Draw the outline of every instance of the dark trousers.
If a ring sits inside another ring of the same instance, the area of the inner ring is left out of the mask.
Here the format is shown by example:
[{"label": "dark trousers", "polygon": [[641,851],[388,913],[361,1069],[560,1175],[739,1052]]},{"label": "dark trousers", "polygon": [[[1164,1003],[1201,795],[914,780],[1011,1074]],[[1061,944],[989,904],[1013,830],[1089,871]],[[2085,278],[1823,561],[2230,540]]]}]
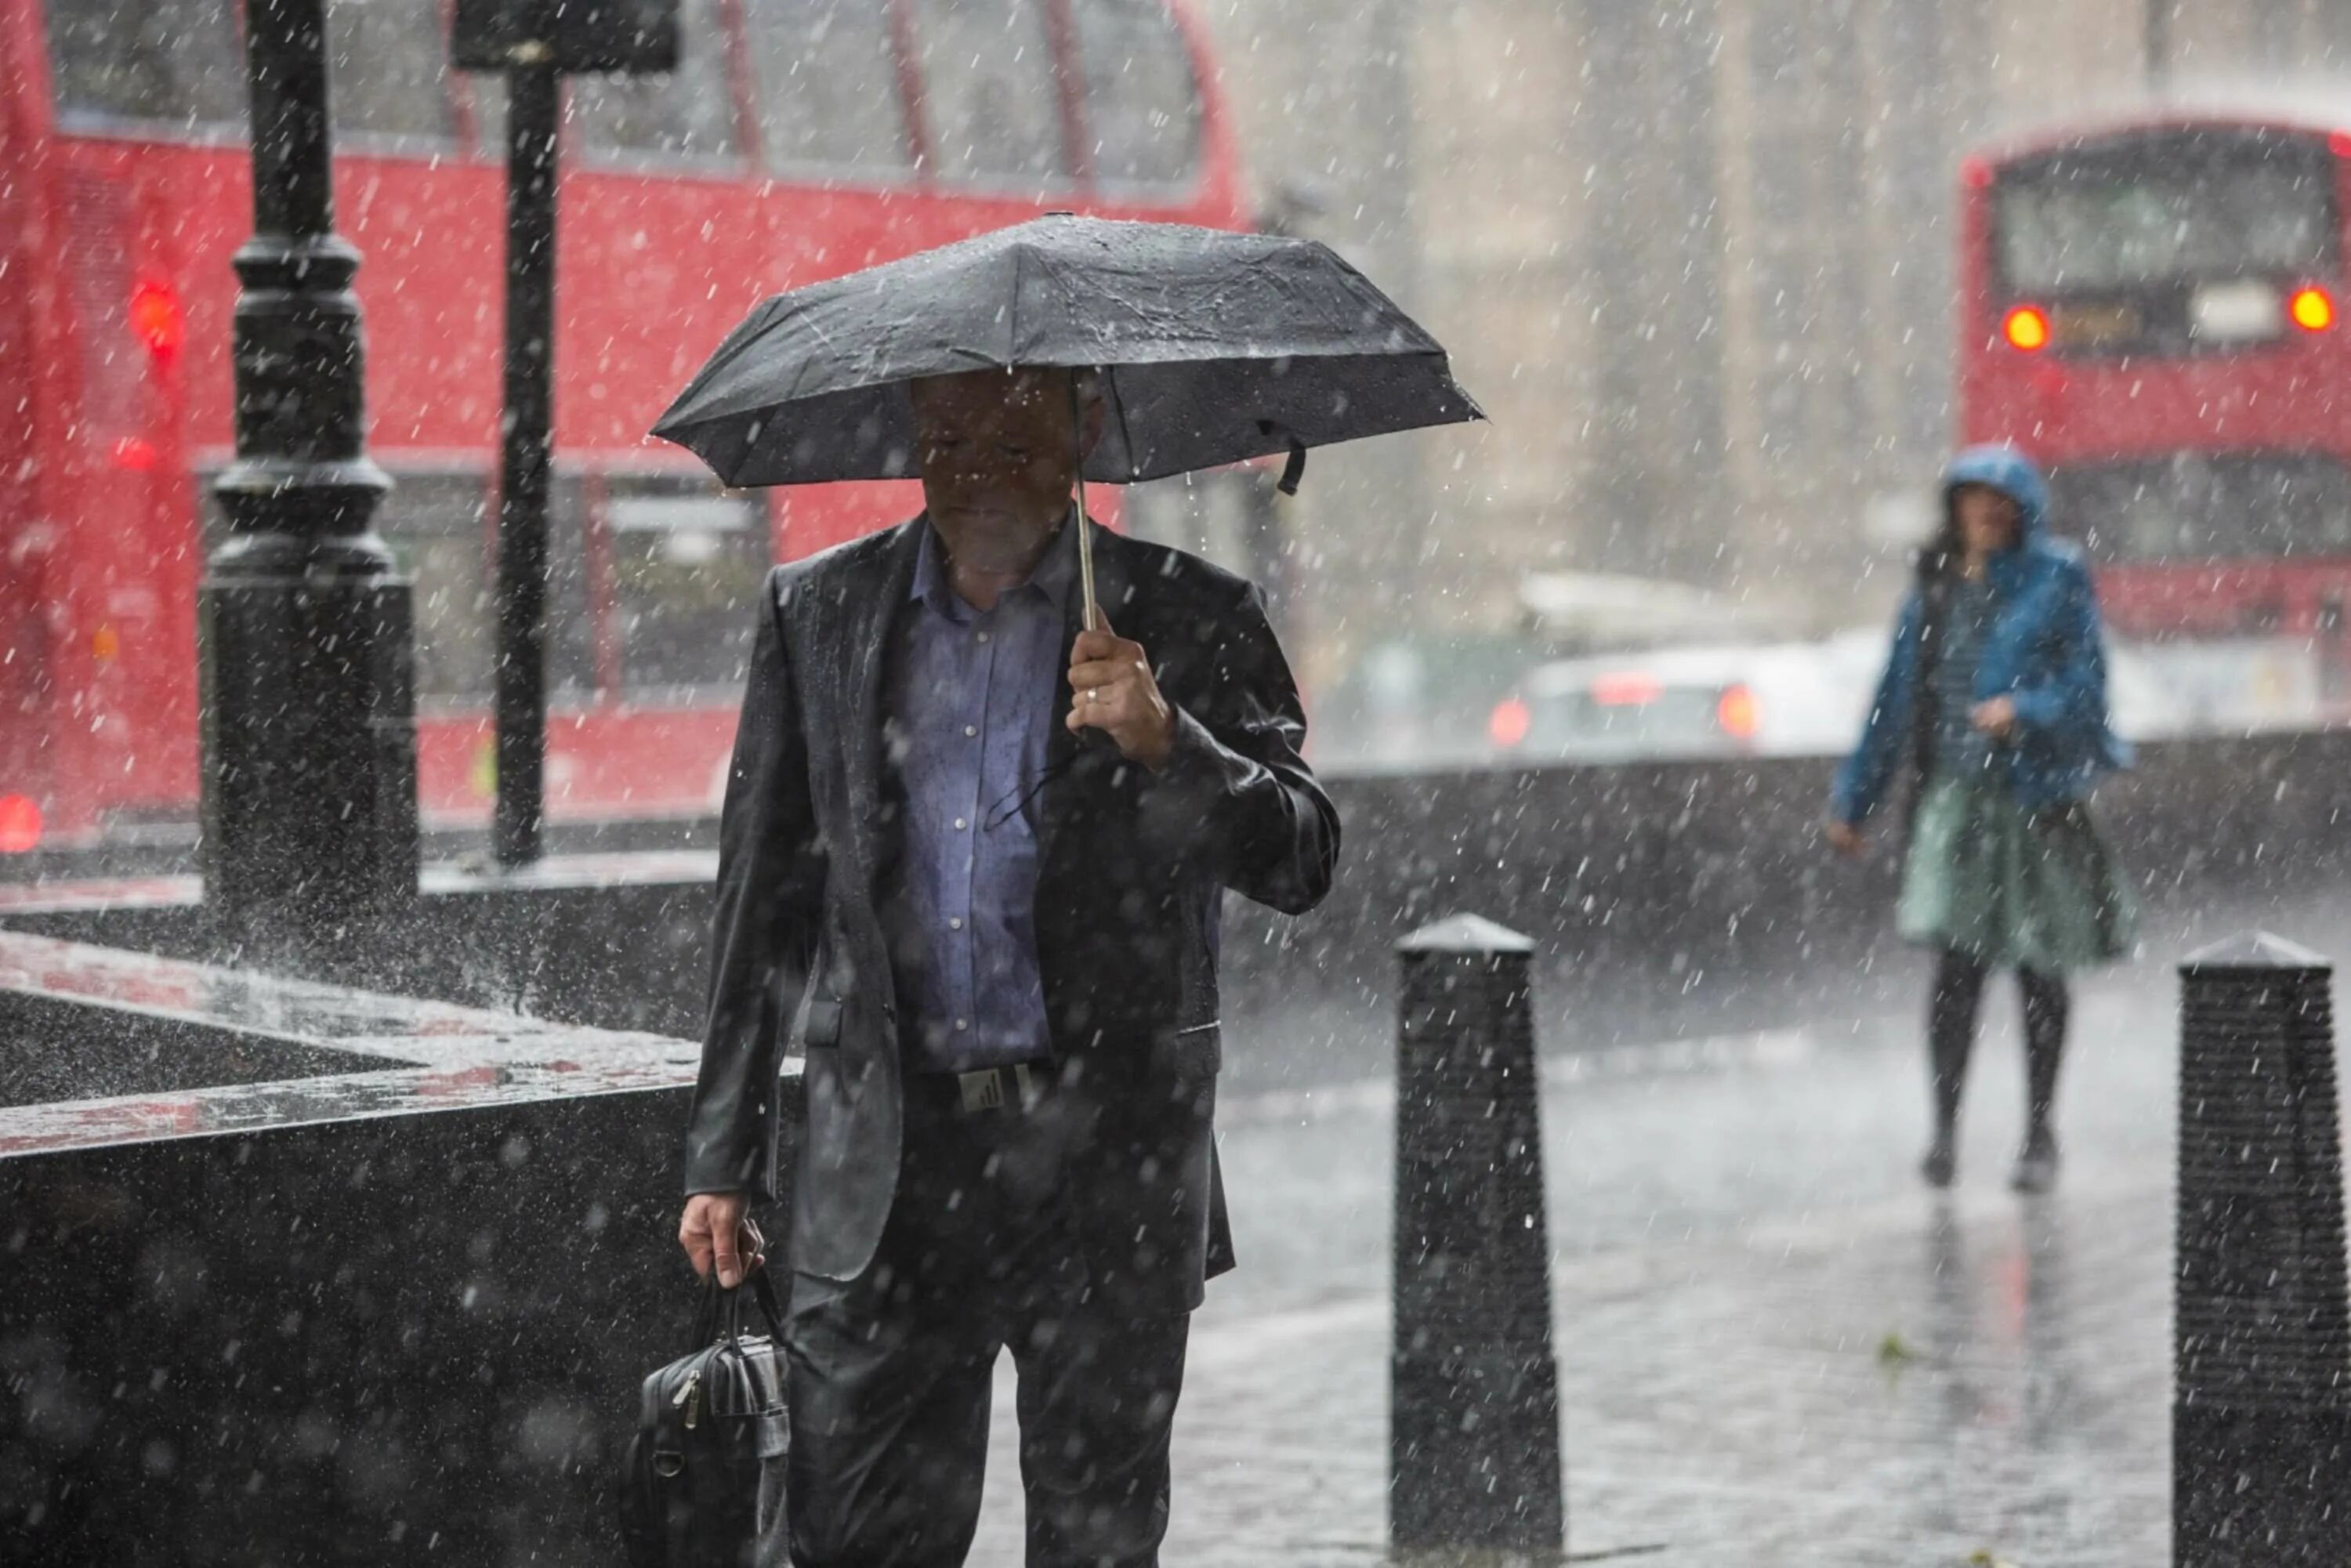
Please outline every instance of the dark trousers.
[{"label": "dark trousers", "polygon": [[990,1415],[992,1370],[1000,1350],[1014,1355],[1029,1568],[1146,1568],[1155,1563],[1170,1510],[1169,1438],[1183,1373],[1189,1314],[1142,1319],[1114,1316],[1091,1304],[1085,1268],[1073,1241],[1066,1193],[1070,1131],[1051,1103],[965,1113],[952,1079],[910,1078],[900,1188],[874,1263],[854,1282],[797,1277],[789,1312],[792,1550],[796,1568],[944,1568],[963,1563],[977,1524]]},{"label": "dark trousers", "polygon": [[[1934,1107],[1938,1132],[1947,1132],[1956,1124],[1977,1027],[1987,967],[1961,951],[1946,949],[1940,956],[1929,1008],[1929,1040]],[[2027,1058],[2029,1137],[2047,1132],[2052,1114],[2071,1007],[2064,977],[2020,968],[2018,974]]]}]

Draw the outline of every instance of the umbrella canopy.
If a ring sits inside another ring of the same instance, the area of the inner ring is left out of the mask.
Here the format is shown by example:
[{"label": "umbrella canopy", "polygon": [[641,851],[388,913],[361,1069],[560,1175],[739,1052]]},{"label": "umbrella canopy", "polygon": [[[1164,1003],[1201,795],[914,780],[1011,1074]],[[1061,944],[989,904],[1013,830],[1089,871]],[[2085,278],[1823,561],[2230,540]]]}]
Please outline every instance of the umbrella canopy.
[{"label": "umbrella canopy", "polygon": [[912,476],[913,414],[905,382],[925,377],[1012,366],[1099,368],[1108,405],[1104,435],[1084,465],[1084,479],[1123,484],[1289,451],[1295,465],[1307,447],[1484,416],[1451,376],[1443,347],[1350,266],[1319,243],[1201,228],[1051,215],[774,297],[758,306],[722,344],[655,425],[653,433],[695,452],[726,485],[745,486]]}]

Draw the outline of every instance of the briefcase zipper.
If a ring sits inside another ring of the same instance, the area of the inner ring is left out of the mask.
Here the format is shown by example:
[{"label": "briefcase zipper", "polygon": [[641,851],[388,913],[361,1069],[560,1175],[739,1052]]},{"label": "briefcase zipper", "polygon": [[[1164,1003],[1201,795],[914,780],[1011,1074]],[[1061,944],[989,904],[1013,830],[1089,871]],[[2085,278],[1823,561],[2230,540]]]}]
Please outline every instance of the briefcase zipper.
[{"label": "briefcase zipper", "polygon": [[674,1405],[683,1406],[684,1410],[684,1427],[690,1429],[696,1426],[699,1416],[701,1375],[698,1371],[690,1375],[686,1384],[674,1398]]}]

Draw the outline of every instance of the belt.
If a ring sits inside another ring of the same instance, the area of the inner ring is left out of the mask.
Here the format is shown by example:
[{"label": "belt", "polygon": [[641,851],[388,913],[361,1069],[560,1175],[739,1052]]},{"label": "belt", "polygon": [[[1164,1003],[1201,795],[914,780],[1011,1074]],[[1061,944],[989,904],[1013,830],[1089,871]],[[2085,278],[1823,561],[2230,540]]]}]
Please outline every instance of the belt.
[{"label": "belt", "polygon": [[1026,1062],[1005,1067],[978,1070],[951,1075],[959,1091],[960,1110],[967,1114],[1008,1109],[1019,1110],[1035,1104],[1043,1081]]}]

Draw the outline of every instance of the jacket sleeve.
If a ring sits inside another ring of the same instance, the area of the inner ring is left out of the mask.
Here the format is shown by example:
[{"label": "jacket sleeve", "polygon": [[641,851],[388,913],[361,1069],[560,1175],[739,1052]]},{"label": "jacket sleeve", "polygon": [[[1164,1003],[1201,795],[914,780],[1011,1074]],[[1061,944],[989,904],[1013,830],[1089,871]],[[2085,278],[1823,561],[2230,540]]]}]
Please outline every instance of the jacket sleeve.
[{"label": "jacket sleeve", "polygon": [[2098,735],[2107,727],[2106,675],[2102,627],[2092,575],[2080,561],[2068,561],[2064,569],[2050,629],[2056,654],[2042,677],[2019,685],[2009,693],[2020,726],[2048,735]]},{"label": "jacket sleeve", "polygon": [[1145,831],[1176,838],[1218,883],[1284,913],[1300,914],[1318,904],[1330,890],[1342,832],[1335,807],[1301,757],[1307,726],[1294,678],[1271,628],[1261,592],[1252,587],[1218,614],[1217,644],[1207,661],[1207,678],[1184,704],[1174,704],[1174,745],[1166,764],[1146,787],[1143,809]]},{"label": "jacket sleeve", "polygon": [[771,1199],[777,1195],[775,1159],[781,1024],[796,1008],[806,985],[822,912],[824,862],[816,836],[808,783],[807,746],[781,635],[779,579],[772,573],[765,588],[722,811],[707,1018],[699,1073],[689,1114],[684,1166],[686,1192],[748,1191]]},{"label": "jacket sleeve", "polygon": [[1856,825],[1868,820],[1883,802],[1902,760],[1905,742],[1910,732],[1924,598],[1914,589],[1899,614],[1887,664],[1879,682],[1856,747],[1840,767],[1833,787],[1831,809],[1834,820]]}]

